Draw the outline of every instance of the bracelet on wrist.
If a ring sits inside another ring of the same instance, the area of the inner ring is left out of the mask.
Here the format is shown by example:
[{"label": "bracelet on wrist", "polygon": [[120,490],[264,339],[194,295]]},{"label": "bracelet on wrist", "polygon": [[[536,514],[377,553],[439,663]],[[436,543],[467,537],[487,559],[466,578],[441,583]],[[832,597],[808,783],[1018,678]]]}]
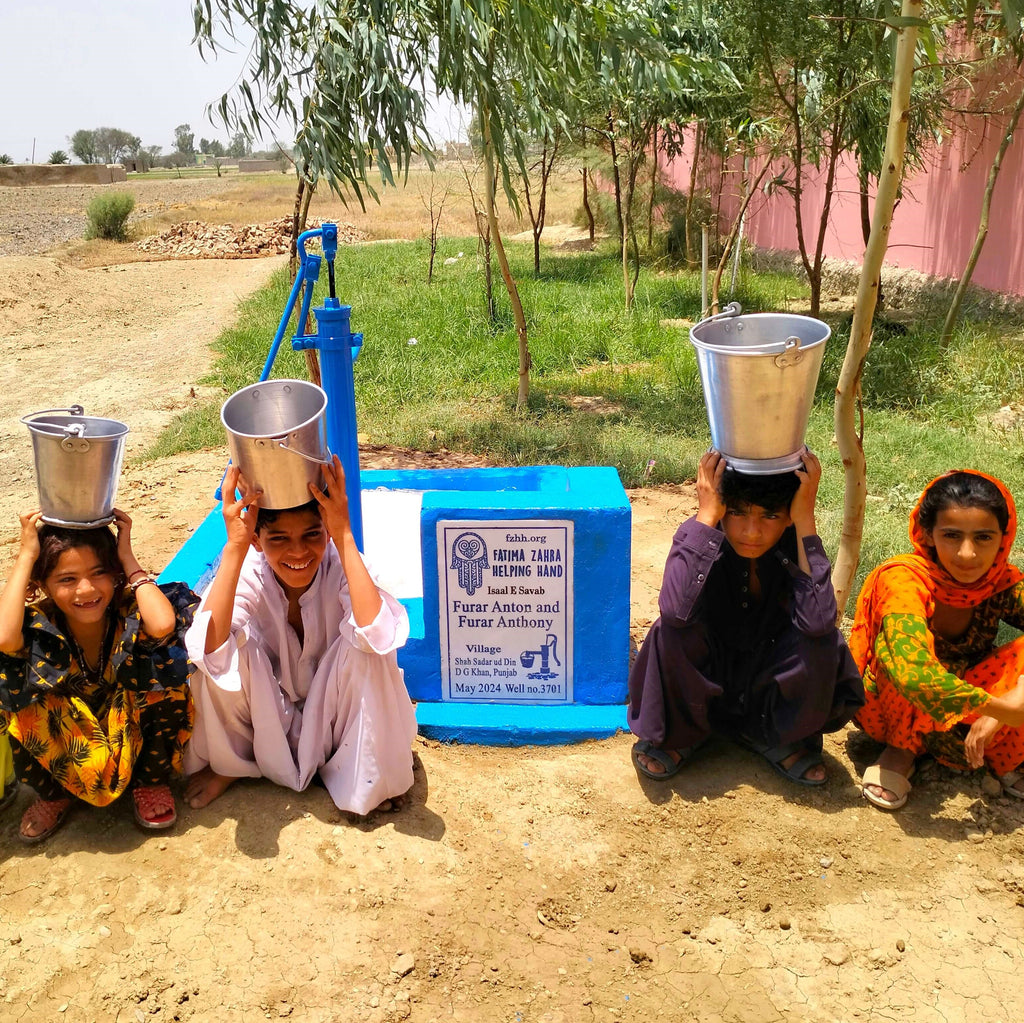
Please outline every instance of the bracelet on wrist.
[{"label": "bracelet on wrist", "polygon": [[130,584],[136,575],[144,575],[148,576],[149,573],[144,569],[139,569],[134,571],[128,575],[127,579]]},{"label": "bracelet on wrist", "polygon": [[157,585],[155,580],[147,574],[146,576],[131,583],[130,588],[133,594],[137,591],[139,587],[149,584]]}]

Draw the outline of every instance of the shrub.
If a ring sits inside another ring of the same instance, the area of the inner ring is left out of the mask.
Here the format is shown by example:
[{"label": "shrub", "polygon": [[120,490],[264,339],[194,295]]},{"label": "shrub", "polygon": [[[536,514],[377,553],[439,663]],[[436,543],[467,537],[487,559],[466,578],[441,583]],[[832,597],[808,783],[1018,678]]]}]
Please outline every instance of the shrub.
[{"label": "shrub", "polygon": [[53,165],[59,165],[66,164],[70,161],[68,155],[65,151],[57,149],[51,153],[48,162]]},{"label": "shrub", "polygon": [[110,192],[98,196],[88,205],[87,214],[89,222],[85,237],[89,239],[98,237],[118,241],[126,241],[127,234],[126,223],[135,203],[134,195],[128,193]]},{"label": "shrub", "polygon": [[0,165],[8,165],[13,163],[13,161],[9,154],[4,153],[0,155]]}]

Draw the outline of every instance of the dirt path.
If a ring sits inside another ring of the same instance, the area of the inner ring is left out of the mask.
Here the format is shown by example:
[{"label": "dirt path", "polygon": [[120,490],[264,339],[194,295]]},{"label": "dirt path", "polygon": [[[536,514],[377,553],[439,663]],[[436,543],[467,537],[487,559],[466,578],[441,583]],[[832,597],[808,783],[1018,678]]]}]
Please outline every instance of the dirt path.
[{"label": "dirt path", "polygon": [[[174,833],[148,838],[132,828],[126,807],[81,811],[41,850],[25,850],[13,836],[26,793],[0,827],[0,1019],[135,1022],[290,1018],[306,1021],[462,1020],[513,1023],[675,1019],[752,1023],[795,1020],[1011,1021],[1024,1013],[1024,804],[983,794],[979,778],[926,770],[903,813],[887,817],[862,802],[854,780],[875,752],[872,744],[851,730],[825,741],[831,780],[822,792],[789,786],[752,755],[718,743],[669,783],[639,782],[629,764],[629,736],[569,748],[489,749],[417,741],[416,787],[407,810],[358,826],[343,820],[321,788],[297,795],[265,783],[242,782],[206,811],[183,811]],[[262,282],[272,265],[263,261],[142,264],[76,273],[36,259],[0,263],[0,280],[30,283],[0,294],[5,350],[0,382],[3,559],[11,557],[14,512],[32,498],[28,437],[17,416],[65,399],[130,421],[136,451],[185,403],[208,360],[207,344],[231,317],[235,299]],[[139,549],[158,568],[205,514],[225,456],[218,450],[130,469],[121,483],[121,500],[138,520]],[[675,524],[695,508],[691,487],[633,492],[633,632],[640,638],[654,614],[663,561]]]},{"label": "dirt path", "polygon": [[[35,482],[30,435],[18,418],[34,411],[78,402],[87,413],[123,420],[130,425],[125,462],[148,448],[174,415],[195,403],[205,390],[197,383],[211,363],[210,344],[233,319],[239,299],[261,286],[285,257],[260,260],[150,262],[83,270],[65,266],[48,257],[0,257],[0,345],[0,477],[7,482],[0,494],[0,520],[3,524],[0,569],[4,572],[14,552],[16,514],[35,502]],[[128,467],[118,495],[131,515],[145,507],[138,525],[140,548],[162,564],[183,540],[185,530],[198,524],[210,501],[197,504],[187,494],[194,478],[219,472],[212,464],[224,460],[218,456],[184,460],[174,466]],[[157,538],[154,526],[162,520],[170,525],[169,544]],[[157,500],[158,495],[181,495],[185,516],[173,516],[176,496]],[[155,517],[147,513],[154,502],[161,506]],[[216,483],[203,485],[211,495]]]}]

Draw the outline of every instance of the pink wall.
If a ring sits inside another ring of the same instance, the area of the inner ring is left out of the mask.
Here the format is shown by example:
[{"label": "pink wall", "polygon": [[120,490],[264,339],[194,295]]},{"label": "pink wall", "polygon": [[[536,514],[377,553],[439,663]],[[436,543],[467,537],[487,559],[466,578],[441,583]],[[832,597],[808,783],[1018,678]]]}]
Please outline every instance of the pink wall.
[{"label": "pink wall", "polygon": [[[886,261],[889,265],[908,267],[939,277],[959,277],[965,266],[976,234],[987,175],[1002,136],[1002,120],[974,117],[955,134],[946,138],[929,153],[923,168],[906,178],[902,198],[895,211]],[[1005,156],[993,196],[988,236],[972,279],[973,284],[1001,293],[1024,295],[1024,120]],[[852,158],[839,167],[824,251],[826,256],[860,262],[864,252],[856,171]],[[769,196],[758,193],[748,209],[745,231],[748,241],[763,249],[798,250],[793,202],[790,193],[780,190]],[[813,252],[822,203],[824,175],[811,167],[805,169],[805,191],[802,209],[808,248]],[[688,190],[692,147],[682,156],[663,164],[668,183],[681,190]],[[725,231],[732,211],[738,207],[742,185],[735,172],[726,175],[722,208]],[[779,161],[775,172],[786,171],[791,182],[793,174],[792,163]]]}]

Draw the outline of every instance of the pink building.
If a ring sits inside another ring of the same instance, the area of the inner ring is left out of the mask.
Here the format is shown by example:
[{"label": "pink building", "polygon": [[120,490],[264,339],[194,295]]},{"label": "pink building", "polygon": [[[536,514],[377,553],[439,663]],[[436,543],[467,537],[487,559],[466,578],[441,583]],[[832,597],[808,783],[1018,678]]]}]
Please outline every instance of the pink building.
[{"label": "pink building", "polygon": [[[960,277],[976,237],[987,175],[1003,135],[1004,118],[972,116],[929,153],[921,170],[911,174],[904,182],[903,196],[895,211],[886,260],[889,265],[912,268],[937,277]],[[996,292],[1024,296],[1024,118],[1005,156],[992,200],[988,235],[971,283]],[[860,262],[864,250],[856,169],[853,158],[845,158],[838,168],[831,214],[824,247],[825,256]],[[780,189],[769,196],[756,195],[747,211],[745,238],[759,248],[798,251],[792,195]],[[812,253],[822,204],[824,172],[806,167],[802,210],[808,246]],[[663,162],[668,183],[681,190],[689,189],[691,150],[678,158]],[[726,174],[722,210],[725,229],[740,201],[742,186],[737,173]],[[780,160],[777,171],[785,170]]]}]

